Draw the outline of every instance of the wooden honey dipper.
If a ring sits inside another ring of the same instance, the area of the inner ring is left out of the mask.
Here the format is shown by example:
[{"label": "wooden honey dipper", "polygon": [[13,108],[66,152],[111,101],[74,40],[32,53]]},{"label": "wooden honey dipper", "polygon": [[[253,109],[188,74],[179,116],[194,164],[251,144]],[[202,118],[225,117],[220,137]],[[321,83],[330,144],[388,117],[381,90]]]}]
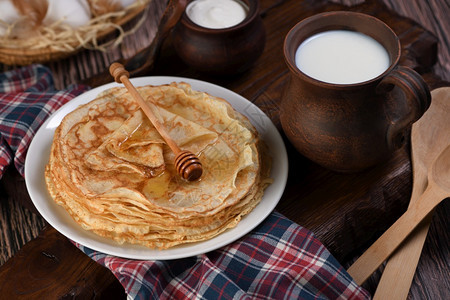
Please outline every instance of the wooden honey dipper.
[{"label": "wooden honey dipper", "polygon": [[152,108],[149,103],[145,101],[134,86],[129,79],[129,73],[122,64],[116,62],[111,65],[109,69],[110,73],[117,83],[123,83],[124,85],[138,103],[141,108],[170,148],[175,153],[175,166],[177,171],[183,179],[190,181],[196,180],[200,178],[203,172],[202,164],[197,156],[191,152],[186,150],[181,150],[173,139],[169,135],[159,120],[155,115]]}]

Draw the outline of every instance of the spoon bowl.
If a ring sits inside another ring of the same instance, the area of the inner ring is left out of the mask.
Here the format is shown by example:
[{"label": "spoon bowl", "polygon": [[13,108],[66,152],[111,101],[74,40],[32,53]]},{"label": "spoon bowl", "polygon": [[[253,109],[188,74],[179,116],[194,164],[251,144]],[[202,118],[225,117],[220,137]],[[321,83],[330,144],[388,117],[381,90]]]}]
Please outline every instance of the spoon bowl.
[{"label": "spoon bowl", "polygon": [[434,163],[430,175],[431,179],[430,183],[434,183],[442,190],[447,193],[447,196],[450,196],[450,144],[439,156]]}]

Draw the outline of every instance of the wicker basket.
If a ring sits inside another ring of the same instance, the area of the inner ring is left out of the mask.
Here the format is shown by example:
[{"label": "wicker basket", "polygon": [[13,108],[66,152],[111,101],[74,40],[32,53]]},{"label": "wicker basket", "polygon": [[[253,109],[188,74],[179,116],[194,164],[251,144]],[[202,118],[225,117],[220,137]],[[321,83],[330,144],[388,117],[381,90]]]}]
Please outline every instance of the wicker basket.
[{"label": "wicker basket", "polygon": [[[82,42],[75,39],[65,44],[64,50],[59,47],[55,47],[51,44],[40,47],[30,47],[31,40],[23,41],[24,46],[21,47],[21,40],[13,40],[14,44],[12,47],[6,38],[2,40],[0,46],[0,63],[8,65],[26,65],[34,63],[43,63],[62,59],[70,56],[83,49],[90,49],[105,50],[109,44],[119,44],[125,35],[130,33],[139,26],[145,17],[144,11],[148,6],[149,0],[142,0],[139,5],[135,5],[125,10],[99,21],[100,22],[107,22],[108,26],[103,29],[96,31],[94,37],[87,41]],[[127,32],[123,32],[123,27],[130,24],[135,25]],[[89,26],[85,26],[84,31],[89,30]],[[119,32],[119,38],[115,33]],[[98,44],[99,42],[104,44]]]}]

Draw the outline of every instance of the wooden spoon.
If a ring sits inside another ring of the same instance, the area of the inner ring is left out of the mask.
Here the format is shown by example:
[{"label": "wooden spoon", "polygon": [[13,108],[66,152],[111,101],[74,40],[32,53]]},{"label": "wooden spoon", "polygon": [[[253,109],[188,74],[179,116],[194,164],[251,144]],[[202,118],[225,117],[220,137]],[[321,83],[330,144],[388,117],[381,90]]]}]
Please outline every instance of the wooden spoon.
[{"label": "wooden spoon", "polygon": [[362,254],[354,264],[348,269],[348,273],[353,277],[357,284],[361,284],[384,262],[421,221],[444,199],[450,196],[450,142],[446,140],[447,146],[439,155],[433,163],[431,168],[428,173],[428,187],[420,198],[415,202],[411,206],[366,252]]},{"label": "wooden spoon", "polygon": [[[413,186],[410,204],[411,207],[423,193],[427,186],[427,171],[431,166],[433,161],[445,147],[444,141],[450,141],[450,122],[449,118],[450,110],[450,87],[445,87],[436,89],[431,92],[432,100],[429,108],[422,117],[417,122],[413,124],[411,134],[411,144],[413,175]],[[384,269],[373,298],[374,300],[393,299],[407,299],[410,288],[428,231],[432,215],[431,213],[399,247],[389,259]]]},{"label": "wooden spoon", "polygon": [[169,135],[166,131],[164,127],[156,116],[149,102],[145,101],[134,86],[129,80],[129,74],[125,69],[123,65],[119,63],[113,63],[109,69],[111,74],[117,83],[123,83],[133,97],[138,103],[146,115],[150,120],[160,135],[175,154],[175,166],[181,177],[189,181],[193,181],[199,179],[203,172],[202,166],[198,157],[190,151],[181,150],[176,143]]}]

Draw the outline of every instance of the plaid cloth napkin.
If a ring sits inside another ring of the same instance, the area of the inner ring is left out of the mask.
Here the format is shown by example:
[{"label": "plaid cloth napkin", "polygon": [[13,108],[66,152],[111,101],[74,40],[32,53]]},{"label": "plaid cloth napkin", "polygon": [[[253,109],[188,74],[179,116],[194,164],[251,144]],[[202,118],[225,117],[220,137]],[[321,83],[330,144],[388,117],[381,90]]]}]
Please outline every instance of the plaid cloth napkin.
[{"label": "plaid cloth napkin", "polygon": [[[129,299],[304,299],[366,299],[371,298],[367,292],[356,284],[340,264],[311,232],[286,218],[278,212],[274,212],[253,231],[232,244],[202,255],[175,260],[159,261],[130,260],[101,253],[75,243],[75,245],[94,260],[111,270],[124,287]],[[34,65],[5,73],[0,75],[0,176],[7,165],[13,160],[17,169],[23,176],[24,160],[28,146],[37,129],[51,113],[69,100],[88,89],[84,86],[73,85],[63,91],[55,91],[50,71],[43,66]]]},{"label": "plaid cloth napkin", "polygon": [[49,69],[41,65],[33,65],[0,74],[0,179],[8,166],[13,160],[17,169],[22,176],[24,175],[24,165],[26,153],[30,143],[37,130],[47,117],[65,103],[88,89],[88,86],[77,85],[73,85],[62,91],[55,90],[53,78]]},{"label": "plaid cloth napkin", "polygon": [[289,220],[278,212],[272,212],[269,217],[250,233],[232,244],[208,253],[183,259],[159,261],[131,260],[104,254],[76,244],[80,249],[94,260],[111,270],[124,287],[129,299],[370,299],[369,294],[355,283],[345,270],[323,245],[310,231]]}]

